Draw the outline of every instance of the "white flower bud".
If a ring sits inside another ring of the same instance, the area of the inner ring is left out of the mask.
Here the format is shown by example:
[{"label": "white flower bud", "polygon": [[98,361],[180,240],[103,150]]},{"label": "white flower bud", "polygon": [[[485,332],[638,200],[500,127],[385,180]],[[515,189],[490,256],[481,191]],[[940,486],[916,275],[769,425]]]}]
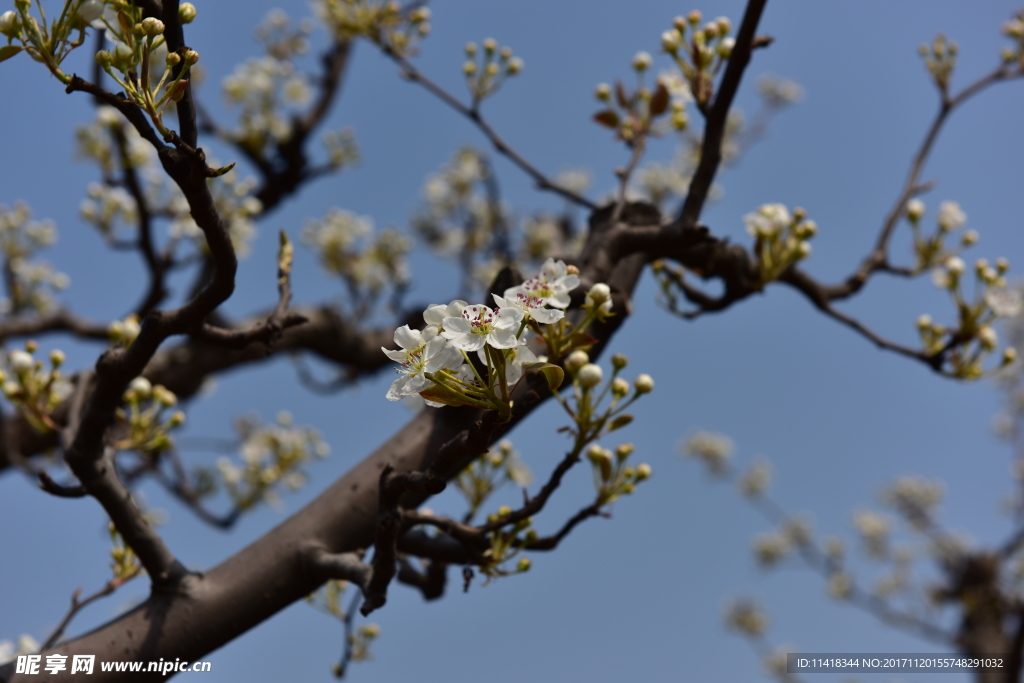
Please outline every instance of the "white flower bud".
[{"label": "white flower bud", "polygon": [[506,73],[511,76],[520,73],[524,67],[524,63],[522,59],[518,57],[514,57],[507,62]]},{"label": "white flower bud", "polygon": [[652,60],[650,54],[644,51],[639,51],[634,57],[632,63],[633,68],[638,71],[643,71],[647,69],[651,66]]},{"label": "white flower bud", "polygon": [[20,30],[21,27],[20,18],[16,12],[12,11],[7,11],[0,15],[0,33],[12,37],[16,35]]},{"label": "white flower bud", "polygon": [[908,219],[914,222],[920,220],[926,212],[926,208],[924,204],[921,200],[915,198],[908,201],[905,209]]},{"label": "white flower bud", "polygon": [[140,398],[148,398],[152,392],[152,386],[149,380],[141,376],[133,379],[129,386],[129,390],[135,394]]},{"label": "white flower bud", "polygon": [[998,344],[998,338],[997,334],[993,328],[987,325],[978,330],[977,337],[979,343],[982,348],[988,351],[994,350]]},{"label": "white flower bud", "polygon": [[482,43],[484,49],[487,54],[493,54],[497,48],[497,43],[495,39],[491,38],[486,38]]},{"label": "white flower bud", "polygon": [[179,19],[182,24],[188,24],[194,21],[197,14],[197,9],[192,3],[184,2],[179,5]]},{"label": "white flower bud", "polygon": [[651,475],[651,468],[649,464],[643,463],[638,465],[636,469],[636,480],[641,481],[648,479]]},{"label": "white flower bud", "polygon": [[1008,347],[1003,351],[1002,363],[1007,364],[1014,362],[1017,357],[1017,350],[1013,347]]},{"label": "white flower bud", "polygon": [[186,64],[192,65],[199,61],[200,55],[194,50],[186,50],[184,57]]},{"label": "white flower bud", "polygon": [[932,319],[930,315],[926,314],[922,314],[917,318],[916,323],[917,328],[922,331],[926,330],[930,328],[932,324]]},{"label": "white flower bud", "polygon": [[104,4],[103,0],[86,0],[79,5],[77,12],[78,15],[84,23],[88,24],[98,19],[102,16],[104,9]]},{"label": "white flower bud", "polygon": [[9,357],[9,363],[11,368],[16,374],[21,375],[28,373],[34,368],[34,359],[30,354],[22,350],[14,350]]},{"label": "white flower bud", "polygon": [[662,48],[669,53],[675,53],[680,47],[682,37],[678,31],[674,29],[663,32],[661,39]]},{"label": "white flower bud", "polygon": [[465,76],[471,76],[476,73],[477,67],[476,63],[473,61],[468,61],[464,63],[462,70]]},{"label": "white flower bud", "polygon": [[962,244],[965,246],[970,246],[978,242],[980,236],[977,230],[972,229],[965,231],[962,237]]},{"label": "white flower bud", "polygon": [[587,295],[594,303],[600,304],[609,300],[611,296],[610,288],[607,284],[601,283],[597,283],[592,286]]},{"label": "white flower bud", "polygon": [[58,367],[64,363],[66,359],[64,352],[58,349],[53,349],[49,355],[50,361],[53,367]]},{"label": "white flower bud", "polygon": [[641,374],[634,380],[634,385],[638,394],[643,394],[651,392],[654,387],[654,382],[650,375],[646,374]]},{"label": "white flower bud", "polygon": [[721,40],[717,49],[720,56],[727,59],[730,58],[735,47],[735,39],[732,37],[726,37]]},{"label": "white flower bud", "polygon": [[575,373],[581,368],[589,362],[589,356],[585,351],[578,349],[569,354],[564,363],[566,369],[571,373]]},{"label": "white flower bud", "polygon": [[579,369],[576,377],[582,387],[591,388],[598,385],[602,381],[603,373],[600,367],[592,363],[588,363]]},{"label": "white flower bud", "polygon": [[947,272],[954,276],[959,276],[965,271],[965,264],[961,258],[955,256],[948,259],[945,264]]},{"label": "white flower bud", "polygon": [[611,87],[606,83],[600,83],[595,89],[595,97],[600,101],[606,101],[610,99],[611,93]]},{"label": "white flower bud", "polygon": [[612,385],[612,391],[615,396],[624,396],[630,392],[630,386],[628,382],[622,378],[615,378]]}]

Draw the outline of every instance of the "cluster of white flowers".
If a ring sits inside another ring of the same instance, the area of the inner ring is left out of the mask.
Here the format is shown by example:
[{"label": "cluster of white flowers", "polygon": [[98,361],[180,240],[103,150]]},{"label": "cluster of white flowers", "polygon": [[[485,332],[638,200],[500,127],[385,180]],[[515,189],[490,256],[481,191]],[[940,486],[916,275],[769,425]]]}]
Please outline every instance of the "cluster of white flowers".
[{"label": "cluster of white flowers", "polygon": [[683,454],[696,458],[704,463],[711,474],[718,476],[723,476],[729,472],[729,463],[733,454],[733,441],[726,436],[712,432],[700,431],[687,438],[682,445]]},{"label": "cluster of white flowers", "polygon": [[[309,427],[294,427],[290,413],[281,412],[275,424],[264,425],[257,418],[243,418],[235,425],[241,440],[239,452],[242,463],[238,465],[225,456],[216,461],[216,469],[237,509],[246,510],[263,500],[274,506],[279,500],[274,486],[279,483],[292,490],[300,488],[306,480],[301,466],[314,458],[323,459],[331,450],[318,431]],[[204,473],[202,479],[212,479],[208,473]]]},{"label": "cluster of white flowers", "polygon": [[915,477],[905,476],[899,478],[891,485],[885,488],[881,494],[882,501],[893,508],[915,528],[922,529],[928,526],[933,520],[937,506],[941,503],[944,493],[942,482]]},{"label": "cluster of white flowers", "polygon": [[[706,106],[712,97],[714,77],[730,57],[736,41],[730,34],[732,26],[731,21],[723,16],[699,26],[703,17],[699,11],[693,10],[686,17],[678,16],[673,22],[673,28],[666,31],[661,35],[661,46],[664,52],[670,55],[677,64],[699,106]],[[647,68],[636,58],[633,66],[639,70]]]},{"label": "cluster of white flowers", "polygon": [[105,236],[110,237],[120,228],[128,228],[133,227],[138,218],[137,203],[130,193],[122,187],[118,187],[97,183],[90,183],[87,190],[88,199],[83,200],[80,206],[80,214],[84,221],[94,226]]},{"label": "cluster of white flowers", "polygon": [[725,619],[727,626],[745,636],[758,637],[763,636],[768,626],[767,616],[761,607],[751,599],[740,599],[732,602],[727,606]]},{"label": "cluster of white flowers", "polygon": [[49,369],[46,369],[43,362],[35,358],[33,354],[38,350],[38,344],[32,340],[25,342],[25,348],[12,351],[9,355],[6,370],[0,370],[0,387],[4,396],[13,403],[15,407],[33,429],[40,433],[45,434],[59,429],[52,419],[51,414],[72,389],[60,370],[66,358],[64,353],[58,349],[52,350],[49,355]]},{"label": "cluster of white flowers", "polygon": [[1014,46],[1004,48],[1001,52],[1001,56],[1004,62],[1008,64],[1013,62],[1024,63],[1024,10],[1020,10],[1009,20],[1003,23],[1000,31],[1014,42]]},{"label": "cluster of white flowers", "polygon": [[371,301],[387,286],[399,288],[405,285],[409,278],[405,256],[411,249],[410,241],[394,229],[385,230],[375,233],[372,220],[340,209],[331,209],[321,220],[308,222],[300,239],[319,254],[323,266],[330,274],[343,278],[357,298]]},{"label": "cluster of white flowers", "polygon": [[757,84],[758,92],[766,106],[774,108],[779,108],[797,103],[803,98],[803,89],[798,82],[767,74],[760,77]]},{"label": "cluster of white flowers", "polygon": [[866,550],[870,556],[878,558],[883,557],[887,554],[890,530],[890,524],[884,516],[869,510],[861,510],[854,513],[853,522],[855,528],[860,536]]},{"label": "cluster of white flowers", "polygon": [[811,253],[811,245],[808,241],[817,234],[817,224],[812,220],[807,220],[805,210],[796,207],[791,215],[787,207],[782,204],[764,204],[755,212],[745,215],[744,220],[749,234],[755,238],[754,253],[757,258],[761,285],[763,285],[777,278],[788,268],[800,260],[808,257]]},{"label": "cluster of white flowers", "polygon": [[475,103],[496,92],[507,78],[515,76],[524,69],[523,59],[513,55],[511,48],[503,46],[499,51],[497,42],[492,38],[487,38],[482,43],[483,50],[479,50],[476,44],[471,42],[464,46],[467,60],[463,65],[463,72],[469,90]]},{"label": "cluster of white flowers", "polygon": [[292,122],[283,109],[285,104],[300,106],[308,102],[311,92],[304,76],[296,71],[292,63],[268,55],[258,58],[252,58],[236,67],[233,73],[224,78],[222,87],[225,98],[229,105],[240,105],[242,109],[239,119],[239,128],[231,133],[230,137],[254,153],[260,153],[266,145],[286,141],[292,134]]},{"label": "cluster of white flowers", "polygon": [[[569,292],[578,286],[579,278],[564,262],[548,259],[537,274],[518,286],[507,289],[502,296],[492,295],[497,308],[456,300],[446,305],[440,304],[430,305],[423,313],[426,326],[421,332],[406,325],[397,329],[394,338],[399,350],[382,349],[387,356],[401,364],[397,371],[401,376],[394,381],[387,394],[387,399],[396,401],[408,395],[421,394],[432,407],[444,404],[467,404],[483,406],[500,401],[506,402],[511,389],[524,375],[524,364],[537,362],[537,358],[527,345],[527,327],[554,323],[564,317],[564,310],[570,303]],[[468,354],[476,351],[480,361],[487,369],[487,381],[482,377]]]},{"label": "cluster of white flowers", "polygon": [[30,634],[23,634],[17,638],[17,644],[9,640],[0,640],[0,665],[13,661],[20,655],[29,655],[38,653],[40,649],[40,644]]},{"label": "cluster of white flowers", "polygon": [[[1024,305],[1024,295],[1019,289],[1008,287],[1006,274],[1011,266],[1006,258],[996,258],[994,265],[982,257],[974,262],[975,285],[973,299],[965,294],[965,281],[968,276],[968,267],[959,254],[979,240],[978,233],[973,230],[964,231],[958,248],[950,249],[945,244],[946,237],[966,224],[967,216],[957,202],[947,201],[940,204],[935,233],[929,236],[922,235],[920,225],[926,210],[925,204],[916,198],[906,204],[905,214],[912,228],[918,272],[931,268],[933,284],[949,292],[960,319],[955,327],[947,327],[933,321],[930,315],[924,314],[918,317],[916,325],[924,349],[931,353],[941,353],[950,348],[948,375],[971,381],[987,374],[984,365],[987,357],[997,349],[999,342],[993,323],[1000,318],[1010,318],[1018,315]],[[1002,369],[1017,359],[1016,347],[1005,347],[995,371]]]},{"label": "cluster of white flowers", "polygon": [[[252,175],[241,180],[238,173],[234,168],[218,178],[210,179],[211,191],[217,211],[226,226],[236,253],[242,258],[249,253],[249,245],[256,235],[255,219],[263,210],[261,201],[251,194],[258,181]],[[204,234],[192,218],[187,200],[178,192],[171,201],[169,209],[174,216],[169,229],[170,235],[174,238],[186,238],[194,240],[199,248],[204,250],[208,249]],[[217,162],[212,162],[212,166],[217,166]]]},{"label": "cluster of white flowers", "polygon": [[919,53],[923,60],[927,70],[936,86],[944,93],[948,88],[949,80],[956,63],[958,52],[958,44],[954,41],[950,41],[942,34],[938,34],[931,44],[923,44],[919,46]]},{"label": "cluster of white flowers", "polygon": [[409,54],[418,42],[429,34],[431,13],[428,7],[420,6],[409,11],[400,3],[393,0],[316,0],[314,8],[320,18],[338,38],[345,40],[363,38],[398,55]]},{"label": "cluster of white flowers", "polygon": [[12,277],[8,283],[8,298],[0,299],[0,312],[16,314],[25,311],[46,312],[54,308],[53,291],[66,289],[70,282],[66,274],[55,271],[49,263],[30,261],[37,251],[48,247],[56,242],[57,234],[53,220],[36,221],[31,219],[31,209],[23,202],[17,202],[13,208],[0,204],[0,252]]}]

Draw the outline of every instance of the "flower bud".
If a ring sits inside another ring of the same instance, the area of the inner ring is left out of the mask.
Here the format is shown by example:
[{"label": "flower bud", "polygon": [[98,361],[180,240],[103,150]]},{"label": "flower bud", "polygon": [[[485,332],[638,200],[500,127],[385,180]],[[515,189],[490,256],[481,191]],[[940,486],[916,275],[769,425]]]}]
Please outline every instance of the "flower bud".
[{"label": "flower bud", "polygon": [[719,16],[715,21],[718,25],[719,33],[724,36],[730,32],[732,27],[731,20],[724,16]]},{"label": "flower bud", "polygon": [[681,44],[682,37],[677,29],[667,31],[663,32],[661,39],[662,49],[669,53],[673,53],[677,52]]},{"label": "flower bud", "polygon": [[702,17],[702,13],[698,10],[695,9],[688,13],[687,17],[687,21],[692,25],[696,25],[701,21]]},{"label": "flower bud", "polygon": [[470,42],[465,45],[464,51],[467,57],[474,57],[477,51],[477,46],[474,42]]},{"label": "flower bud", "polygon": [[472,61],[468,61],[463,64],[462,70],[465,76],[471,76],[475,74],[477,69],[476,62]]},{"label": "flower bud", "polygon": [[491,77],[496,76],[499,72],[500,68],[497,63],[492,62],[486,65],[486,74]]},{"label": "flower bud", "polygon": [[181,57],[177,53],[173,52],[169,52],[165,58],[165,62],[167,67],[172,68],[181,62]]},{"label": "flower bud", "polygon": [[518,57],[514,57],[507,63],[506,72],[509,76],[517,74],[521,72],[524,66],[524,63],[522,59]]},{"label": "flower bud", "polygon": [[184,58],[186,64],[190,66],[194,64],[199,61],[200,57],[198,52],[190,49],[185,52]]},{"label": "flower bud", "polygon": [[95,55],[95,60],[101,67],[105,69],[111,66],[113,60],[113,56],[108,50],[100,50]]},{"label": "flower bud", "polygon": [[954,256],[948,259],[947,258],[945,265],[948,272],[954,276],[959,276],[964,272],[965,266],[963,260],[958,257]]},{"label": "flower bud", "polygon": [[638,71],[644,71],[651,66],[652,60],[650,54],[644,51],[640,51],[633,57],[632,64],[633,68]]},{"label": "flower bud", "polygon": [[636,469],[636,481],[642,481],[648,479],[651,475],[651,466],[645,463],[639,464]]},{"label": "flower bud", "polygon": [[189,24],[197,17],[197,10],[193,3],[185,2],[179,5],[179,20],[181,24]]},{"label": "flower bud", "polygon": [[35,364],[33,357],[27,352],[20,350],[15,350],[9,354],[9,365],[14,372],[19,375],[23,375],[31,372]]},{"label": "flower bud", "polygon": [[531,559],[524,557],[518,561],[517,566],[517,570],[519,573],[528,571],[532,565]]},{"label": "flower bud", "polygon": [[987,351],[993,351],[998,345],[998,338],[997,334],[993,328],[987,325],[982,327],[978,330],[977,337],[980,346]]},{"label": "flower bud", "polygon": [[600,304],[610,299],[611,295],[610,287],[604,283],[595,283],[590,289],[587,296],[595,303]]},{"label": "flower bud", "polygon": [[615,452],[616,457],[621,461],[626,459],[634,452],[635,448],[634,444],[626,442],[616,447]]},{"label": "flower bud", "polygon": [[794,230],[795,236],[801,239],[807,239],[815,236],[818,230],[816,222],[812,220],[807,220],[798,223]]},{"label": "flower bud", "polygon": [[586,388],[591,388],[596,386],[601,383],[603,373],[600,367],[592,363],[588,363],[579,369],[576,379],[579,381],[580,385]]},{"label": "flower bud", "polygon": [[595,97],[600,101],[609,101],[611,94],[611,90],[610,86],[606,83],[600,83],[595,89]]},{"label": "flower bud", "polygon": [[962,246],[970,246],[978,242],[980,236],[977,230],[972,229],[965,231],[961,239]]},{"label": "flower bud", "polygon": [[922,218],[926,210],[924,203],[918,199],[910,199],[906,205],[906,214],[909,220],[913,222],[916,222]]},{"label": "flower bud", "polygon": [[564,363],[565,369],[571,373],[575,373],[581,368],[589,362],[589,357],[587,353],[580,349],[578,349],[569,354]]},{"label": "flower bud", "polygon": [[612,391],[613,395],[620,397],[627,395],[630,391],[630,386],[629,382],[621,378],[614,378],[612,385]]},{"label": "flower bud", "polygon": [[498,507],[497,514],[500,517],[504,517],[510,515],[512,511],[511,507],[505,505]]},{"label": "flower bud", "polygon": [[930,315],[926,314],[922,314],[917,318],[916,323],[917,328],[922,332],[930,328],[932,324],[932,319]]},{"label": "flower bud", "polygon": [[634,382],[634,385],[638,394],[645,394],[651,392],[654,387],[654,382],[650,375],[646,374],[640,374]]},{"label": "flower bud", "polygon": [[165,27],[163,22],[153,17],[148,17],[142,21],[143,29],[148,36],[154,36],[162,34],[164,31]]},{"label": "flower bud", "polygon": [[152,393],[153,388],[149,380],[142,376],[134,378],[128,387],[129,391],[135,394],[138,398],[143,399],[148,398]]},{"label": "flower bud", "polygon": [[179,409],[173,413],[170,417],[168,424],[169,427],[175,427],[180,425],[184,423],[186,419],[185,413]]},{"label": "flower bud", "polygon": [[483,48],[487,54],[492,54],[496,51],[497,47],[497,43],[495,39],[491,38],[486,38],[482,43]]},{"label": "flower bud", "polygon": [[628,359],[625,355],[620,353],[616,353],[611,357],[611,361],[613,366],[616,370],[620,370],[626,367],[628,363]]},{"label": "flower bud", "polygon": [[1017,357],[1017,350],[1013,347],[1007,347],[1003,352],[1002,361],[1004,365],[1009,364],[1015,361]]},{"label": "flower bud", "polygon": [[1008,259],[1004,257],[997,258],[995,263],[997,271],[1000,275],[1005,274],[1008,270],[1010,265]]},{"label": "flower bud", "polygon": [[725,37],[720,42],[717,49],[718,53],[721,57],[726,59],[730,58],[735,47],[735,39],[731,37]]},{"label": "flower bud", "polygon": [[21,12],[28,11],[31,4],[31,0],[15,0],[14,4],[17,10]]},{"label": "flower bud", "polygon": [[12,11],[8,11],[0,14],[0,33],[9,37],[14,37],[20,32],[21,26],[20,18],[16,12]]},{"label": "flower bud", "polygon": [[161,385],[157,385],[153,387],[152,392],[153,399],[158,403],[166,407],[174,406],[177,402],[176,395],[165,387]]},{"label": "flower bud", "polygon": [[55,349],[50,352],[49,357],[52,366],[56,368],[60,366],[65,362],[66,358],[64,352],[58,349]]}]

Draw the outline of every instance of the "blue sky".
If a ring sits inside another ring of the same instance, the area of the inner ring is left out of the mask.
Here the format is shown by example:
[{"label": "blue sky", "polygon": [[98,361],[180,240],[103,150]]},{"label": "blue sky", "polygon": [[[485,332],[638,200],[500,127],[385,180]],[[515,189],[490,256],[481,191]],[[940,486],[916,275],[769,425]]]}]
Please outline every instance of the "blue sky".
[{"label": "blue sky", "polygon": [[[878,487],[905,473],[933,477],[946,483],[943,522],[983,543],[997,542],[1012,530],[998,504],[1010,492],[1009,451],[989,428],[999,400],[990,382],[960,385],[874,346],[819,314],[791,290],[775,286],[721,314],[684,323],[659,307],[652,281],[646,276],[635,299],[636,313],[611,345],[633,359],[626,376],[649,372],[658,385],[621,438],[637,444],[635,459],[651,463],[655,477],[615,505],[613,518],[582,525],[556,553],[535,556],[532,572],[461,593],[455,584],[442,601],[426,605],[414,591],[395,586],[385,609],[372,616],[382,628],[373,663],[354,665],[351,680],[624,680],[764,680],[757,658],[721,625],[724,605],[736,596],[757,596],[771,616],[770,640],[807,652],[927,652],[932,648],[826,596],[822,579],[794,562],[772,572],[759,571],[749,551],[752,536],[770,529],[736,494],[678,456],[679,439],[700,428],[723,432],[736,441],[739,464],[764,454],[775,466],[774,496],[795,512],[808,511],[818,533],[853,539],[850,514],[874,503]],[[777,41],[755,55],[737,105],[752,111],[754,77],[765,72],[797,80],[805,89],[804,101],[775,120],[765,140],[719,179],[725,194],[702,217],[715,233],[747,244],[741,216],[770,201],[805,207],[820,229],[807,270],[828,282],[843,278],[869,249],[938,103],[915,49],[942,31],[961,44],[954,90],[994,67],[1004,40],[997,31],[1016,7],[1010,2],[905,1],[898,3],[769,2],[761,28]],[[646,2],[462,2],[432,2],[433,30],[416,64],[460,95],[462,45],[492,35],[525,59],[526,71],[484,106],[486,115],[507,140],[540,169],[588,168],[598,196],[613,185],[612,169],[626,161],[626,151],[591,121],[595,84],[629,76],[629,59],[641,48],[657,54],[659,36],[686,7],[658,0]],[[398,78],[392,63],[360,44],[329,126],[353,126],[365,159],[358,169],[318,182],[259,225],[262,238],[240,270],[238,291],[226,309],[239,316],[273,303],[273,232],[283,227],[296,237],[304,222],[334,205],[404,229],[420,201],[423,180],[463,144],[484,144],[478,132],[417,87]],[[0,204],[26,199],[39,217],[54,218],[62,239],[46,256],[73,278],[66,302],[87,316],[110,320],[135,302],[142,269],[131,254],[107,252],[76,210],[96,170],[73,159],[73,128],[91,117],[88,98],[69,95],[34,62],[18,57],[0,65],[3,90]],[[289,361],[284,359],[219,377],[214,393],[189,404],[189,434],[229,436],[231,418],[255,410],[268,420],[282,408],[321,430],[334,452],[311,468],[308,487],[284,499],[283,510],[259,509],[228,534],[206,527],[154,487],[142,487],[149,504],[169,513],[162,534],[184,563],[199,570],[213,566],[299,508],[371,450],[409,417],[405,408],[383,400],[390,376],[385,373],[335,397],[315,396],[299,387]],[[63,614],[75,587],[92,592],[108,578],[104,515],[94,501],[51,499],[14,472],[0,478],[0,528],[7,553],[0,596],[0,640],[26,632],[42,640]],[[933,216],[940,200],[958,200],[983,239],[971,254],[1024,264],[1019,125],[1024,82],[999,85],[965,106],[950,122],[924,174],[937,188],[924,198]],[[299,603],[210,656],[214,669],[203,680],[326,679],[340,649],[341,627]],[[186,37],[208,70],[205,101],[226,118],[216,87],[233,66],[258,50],[250,31],[275,3],[205,3]],[[912,282],[880,277],[844,308],[885,335],[913,345],[918,314],[949,322],[953,307],[927,278]],[[510,435],[538,478],[561,457],[563,417],[552,403]],[[560,207],[558,199],[535,192],[517,168],[495,161],[504,196],[520,214]],[[591,497],[590,474],[581,468],[537,522],[541,530],[556,528]],[[295,287],[296,302],[318,302],[342,296],[342,289],[317,272],[314,258],[300,247]],[[413,272],[416,301],[446,301],[454,294],[452,276],[433,259],[416,258]],[[72,634],[98,625],[146,592],[140,581],[88,609],[72,623]],[[54,337],[41,345],[67,349],[71,370],[91,364],[101,349]],[[708,2],[698,7],[708,16],[741,17],[742,2]],[[430,504],[438,512],[461,513],[457,496],[448,492]],[[652,144],[648,160],[670,160],[675,145],[668,139]],[[894,254],[910,260],[906,227],[895,239]],[[857,575],[869,583],[875,568],[863,562]],[[297,18],[309,10],[301,4],[287,9]]]}]

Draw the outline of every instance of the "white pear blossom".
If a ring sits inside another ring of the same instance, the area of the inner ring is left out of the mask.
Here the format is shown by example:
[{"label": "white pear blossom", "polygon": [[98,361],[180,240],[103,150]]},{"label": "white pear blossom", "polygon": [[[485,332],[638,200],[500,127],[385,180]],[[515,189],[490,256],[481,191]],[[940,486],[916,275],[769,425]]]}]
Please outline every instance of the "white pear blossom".
[{"label": "white pear blossom", "polygon": [[456,348],[466,351],[476,351],[488,344],[495,348],[502,349],[514,348],[519,344],[516,336],[517,328],[523,316],[523,312],[515,308],[505,308],[495,311],[485,305],[469,305],[462,309],[460,317],[450,316],[444,318],[442,335]]},{"label": "white pear blossom", "polygon": [[957,202],[949,201],[940,203],[938,215],[938,224],[941,230],[945,232],[950,232],[956,230],[961,227],[966,223],[967,217],[965,213]]},{"label": "white pear blossom", "polygon": [[998,317],[1013,317],[1018,315],[1024,307],[1024,294],[1019,289],[999,288],[997,289],[989,289],[985,295],[985,300],[990,310]]},{"label": "white pear blossom", "polygon": [[423,332],[411,329],[407,324],[395,330],[394,341],[401,349],[395,350],[381,349],[390,358],[402,364],[396,371],[402,375],[393,382],[387,394],[388,400],[397,401],[408,395],[416,394],[428,387],[431,382],[424,373],[432,373],[450,366],[460,360],[443,338],[428,328]]},{"label": "white pear blossom", "polygon": [[505,292],[505,298],[509,298],[510,292],[521,293],[531,297],[544,300],[545,304],[562,309],[567,308],[570,302],[569,292],[579,285],[579,277],[575,274],[569,274],[566,264],[562,261],[556,261],[552,258],[548,258],[542,265],[539,274],[528,279],[521,285]]},{"label": "white pear blossom", "polygon": [[546,298],[531,295],[520,286],[507,289],[504,297],[492,294],[494,300],[500,309],[515,308],[521,311],[524,315],[532,318],[543,324],[550,324],[564,317],[563,310],[545,308]]},{"label": "white pear blossom", "polygon": [[460,300],[455,300],[446,305],[440,304],[430,305],[423,313],[423,318],[427,325],[436,329],[438,334],[444,331],[444,319],[448,317],[458,317],[462,315],[462,311],[469,305],[464,301]]}]

